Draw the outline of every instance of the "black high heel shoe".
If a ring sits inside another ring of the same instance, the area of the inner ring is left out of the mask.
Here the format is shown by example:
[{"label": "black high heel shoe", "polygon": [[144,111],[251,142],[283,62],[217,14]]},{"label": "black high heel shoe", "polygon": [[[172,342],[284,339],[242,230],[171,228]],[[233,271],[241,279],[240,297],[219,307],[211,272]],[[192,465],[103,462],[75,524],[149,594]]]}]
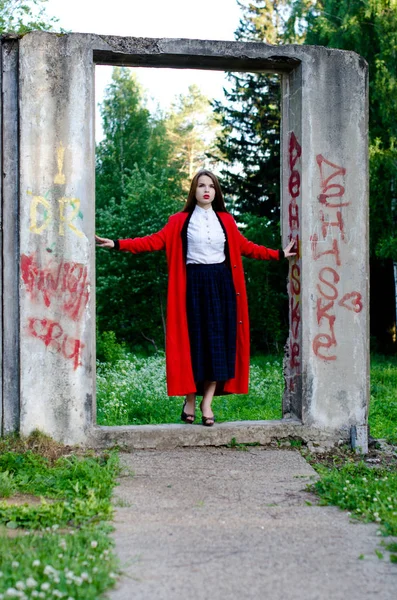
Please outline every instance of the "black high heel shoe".
[{"label": "black high heel shoe", "polygon": [[[202,424],[205,426],[209,427],[214,425],[215,421],[215,417],[205,417],[203,414],[202,417]],[[200,403],[200,409],[202,413],[202,400]]]},{"label": "black high heel shoe", "polygon": [[187,402],[185,399],[183,406],[181,416],[181,420],[188,424],[193,424],[195,419],[195,415],[186,413],[184,409],[185,409],[186,403]]}]

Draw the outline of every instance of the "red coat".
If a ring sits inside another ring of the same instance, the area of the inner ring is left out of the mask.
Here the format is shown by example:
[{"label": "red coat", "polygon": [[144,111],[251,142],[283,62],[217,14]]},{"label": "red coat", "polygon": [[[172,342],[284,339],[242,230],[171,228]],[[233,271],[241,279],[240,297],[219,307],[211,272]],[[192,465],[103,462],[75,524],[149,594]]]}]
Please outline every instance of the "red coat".
[{"label": "red coat", "polygon": [[[182,230],[190,213],[180,212],[170,217],[165,227],[158,232],[141,238],[119,240],[120,250],[136,253],[161,250],[165,249],[167,258],[169,279],[168,284],[166,341],[166,356],[167,390],[169,396],[182,396],[196,391],[191,362],[186,309],[186,268],[183,244]],[[239,231],[232,215],[226,212],[216,212],[226,234],[234,285],[237,299],[237,337],[235,377],[225,382],[221,389],[222,393],[248,393],[250,349],[250,335],[247,297],[244,274],[241,256],[265,260],[272,259],[279,260],[279,251],[268,249],[247,240]]]}]

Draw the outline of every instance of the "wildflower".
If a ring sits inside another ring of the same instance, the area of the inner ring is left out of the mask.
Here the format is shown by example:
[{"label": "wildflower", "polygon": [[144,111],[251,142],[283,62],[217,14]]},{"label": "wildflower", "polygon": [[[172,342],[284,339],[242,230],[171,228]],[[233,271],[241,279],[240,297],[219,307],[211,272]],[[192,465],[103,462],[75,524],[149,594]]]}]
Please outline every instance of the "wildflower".
[{"label": "wildflower", "polygon": [[28,577],[26,581],[26,586],[29,588],[33,588],[37,586],[37,583],[35,579],[31,577]]},{"label": "wildflower", "polygon": [[37,567],[40,566],[41,562],[40,564],[40,560],[36,559],[35,559],[32,564],[33,567]]},{"label": "wildflower", "polygon": [[50,576],[55,574],[57,573],[56,569],[55,569],[50,565],[46,565],[46,566],[43,571],[44,575]]},{"label": "wildflower", "polygon": [[53,596],[59,597],[57,598],[61,598],[63,597],[63,593],[56,589],[52,591]]},{"label": "wildflower", "polygon": [[63,558],[64,555],[61,553],[59,553],[58,556],[58,558]]},{"label": "wildflower", "polygon": [[116,574],[112,572],[109,574],[110,579],[111,578],[114,579],[116,578]]},{"label": "wildflower", "polygon": [[96,540],[92,540],[91,543],[91,548],[96,548],[98,546],[98,542]]},{"label": "wildflower", "polygon": [[15,588],[8,588],[6,592],[5,593],[6,597],[19,597],[20,594],[19,593]]},{"label": "wildflower", "polygon": [[44,591],[48,591],[50,588],[50,584],[47,582],[45,582],[41,584],[40,588]]},{"label": "wildflower", "polygon": [[88,573],[84,572],[82,573],[81,574],[81,578],[83,581],[87,581],[89,578],[89,577]]},{"label": "wildflower", "polygon": [[[18,568],[19,566],[19,562],[17,561],[13,561],[11,564],[12,568]],[[10,588],[8,589],[12,589],[14,588]]]},{"label": "wildflower", "polygon": [[346,480],[346,484],[349,484],[350,482],[350,480]]},{"label": "wildflower", "polygon": [[23,581],[18,581],[15,585],[15,587],[19,590],[24,590],[26,586],[25,585]]},{"label": "wildflower", "polygon": [[378,500],[375,496],[373,499],[374,503],[375,502]]},{"label": "wildflower", "polygon": [[343,490],[345,491],[349,488],[346,487],[344,487]]},{"label": "wildflower", "polygon": [[3,573],[4,572],[0,571],[0,578],[3,577]]},{"label": "wildflower", "polygon": [[59,543],[59,545],[64,551],[66,548],[66,541],[63,539],[61,539]]}]

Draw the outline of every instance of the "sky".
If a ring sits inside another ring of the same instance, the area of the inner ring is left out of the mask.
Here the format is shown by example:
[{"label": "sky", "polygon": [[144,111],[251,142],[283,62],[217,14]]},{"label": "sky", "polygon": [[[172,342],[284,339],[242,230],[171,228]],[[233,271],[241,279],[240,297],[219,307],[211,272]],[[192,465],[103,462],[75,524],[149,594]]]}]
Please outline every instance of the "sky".
[{"label": "sky", "polygon": [[[239,24],[240,11],[236,0],[201,0],[197,3],[186,0],[116,0],[104,3],[97,0],[49,0],[46,4],[46,13],[59,19],[59,26],[67,31],[137,37],[156,37],[222,40],[233,40],[235,30]],[[171,69],[135,69],[146,92],[149,110],[154,110],[156,106],[166,110],[176,95],[187,92],[189,85],[196,83],[204,94],[210,98],[223,98],[222,89],[225,84],[225,78],[223,72]],[[104,88],[110,79],[112,67],[98,66],[96,70],[96,102],[102,101]],[[98,127],[97,139],[101,137],[100,127]],[[95,121],[100,124],[98,117]]]}]

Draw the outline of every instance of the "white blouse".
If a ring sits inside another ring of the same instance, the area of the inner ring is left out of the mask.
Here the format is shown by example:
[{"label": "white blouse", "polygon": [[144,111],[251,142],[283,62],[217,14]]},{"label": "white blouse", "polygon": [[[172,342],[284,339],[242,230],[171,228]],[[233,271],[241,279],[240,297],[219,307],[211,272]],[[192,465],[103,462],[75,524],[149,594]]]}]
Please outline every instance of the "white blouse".
[{"label": "white blouse", "polygon": [[225,261],[225,254],[224,250],[226,238],[217,216],[215,212],[212,208],[204,209],[196,205],[189,222],[187,233],[187,264],[208,264],[221,263]]}]

